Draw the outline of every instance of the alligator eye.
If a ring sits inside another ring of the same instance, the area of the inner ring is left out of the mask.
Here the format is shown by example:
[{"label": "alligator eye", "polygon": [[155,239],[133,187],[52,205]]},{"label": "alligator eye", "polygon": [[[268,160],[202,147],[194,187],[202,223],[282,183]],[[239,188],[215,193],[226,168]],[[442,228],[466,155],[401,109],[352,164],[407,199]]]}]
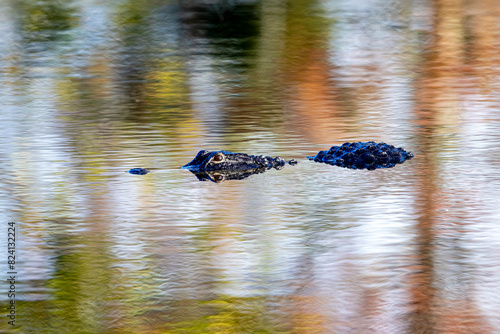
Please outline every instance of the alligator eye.
[{"label": "alligator eye", "polygon": [[223,161],[224,159],[224,155],[221,153],[216,153],[213,158],[214,161],[219,162]]},{"label": "alligator eye", "polygon": [[215,174],[213,177],[215,182],[220,182],[224,181],[224,176],[219,174]]}]

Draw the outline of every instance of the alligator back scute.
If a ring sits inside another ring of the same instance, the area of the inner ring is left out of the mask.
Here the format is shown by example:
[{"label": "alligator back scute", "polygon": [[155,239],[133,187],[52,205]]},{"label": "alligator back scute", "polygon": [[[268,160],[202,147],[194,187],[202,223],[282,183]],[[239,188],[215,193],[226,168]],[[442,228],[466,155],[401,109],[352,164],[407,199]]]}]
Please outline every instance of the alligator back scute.
[{"label": "alligator back scute", "polygon": [[351,143],[347,142],[339,146],[333,146],[327,151],[320,151],[316,156],[308,157],[309,160],[352,169],[364,169],[373,170],[383,168],[390,168],[414,157],[413,153],[405,151],[403,148],[397,148],[393,146],[382,142],[378,143],[372,141],[368,142],[355,142]]}]

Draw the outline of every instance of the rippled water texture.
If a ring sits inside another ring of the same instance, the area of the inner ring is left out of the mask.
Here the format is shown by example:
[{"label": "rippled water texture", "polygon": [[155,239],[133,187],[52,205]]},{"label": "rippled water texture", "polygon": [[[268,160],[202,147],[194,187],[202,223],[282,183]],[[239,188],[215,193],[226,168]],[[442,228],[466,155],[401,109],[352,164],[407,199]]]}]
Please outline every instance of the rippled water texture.
[{"label": "rippled water texture", "polygon": [[[276,0],[256,1],[68,0],[0,0],[0,151],[1,265],[1,332],[38,333],[451,333],[500,333],[500,35],[500,7],[498,1]],[[202,149],[260,154],[299,160],[299,164],[225,181],[221,175],[201,181],[184,166]],[[416,157],[390,169],[352,170],[306,160],[331,146],[360,141],[385,142],[412,152]],[[17,222],[16,257],[16,326],[7,325],[7,222]],[[138,176],[126,172],[133,168],[146,168],[150,173]]]}]

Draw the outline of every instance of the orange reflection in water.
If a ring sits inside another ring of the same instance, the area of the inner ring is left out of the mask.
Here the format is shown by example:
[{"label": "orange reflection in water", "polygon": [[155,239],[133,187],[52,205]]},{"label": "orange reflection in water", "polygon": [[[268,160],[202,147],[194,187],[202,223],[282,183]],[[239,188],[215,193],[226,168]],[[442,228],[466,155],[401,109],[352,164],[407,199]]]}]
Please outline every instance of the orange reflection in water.
[{"label": "orange reflection in water", "polygon": [[[458,215],[456,221],[450,221],[450,217],[444,217],[440,214],[449,204],[440,173],[439,158],[436,154],[436,147],[439,143],[443,134],[456,132],[465,111],[464,105],[468,95],[482,90],[482,83],[489,77],[484,75],[484,68],[492,69],[496,67],[497,60],[490,56],[494,47],[497,55],[500,50],[497,43],[499,35],[492,25],[492,13],[498,13],[498,5],[493,2],[476,2],[468,4],[451,0],[435,0],[434,5],[434,30],[431,36],[431,41],[427,48],[427,55],[420,65],[421,77],[415,82],[416,92],[416,121],[419,131],[417,135],[421,152],[418,156],[419,163],[417,208],[418,221],[416,229],[414,265],[408,268],[411,272],[407,277],[410,296],[409,333],[490,333],[494,332],[476,304],[472,282],[460,282],[463,289],[461,295],[450,295],[438,288],[446,283],[441,280],[460,280],[460,277],[452,278],[458,273],[443,273],[440,243],[447,239],[448,228],[454,228],[457,238],[467,238],[466,229],[459,228],[463,223]],[[460,199],[463,206],[471,205],[471,197],[465,193]],[[449,254],[453,256],[467,256],[464,254]],[[455,261],[451,258],[443,261]]]}]

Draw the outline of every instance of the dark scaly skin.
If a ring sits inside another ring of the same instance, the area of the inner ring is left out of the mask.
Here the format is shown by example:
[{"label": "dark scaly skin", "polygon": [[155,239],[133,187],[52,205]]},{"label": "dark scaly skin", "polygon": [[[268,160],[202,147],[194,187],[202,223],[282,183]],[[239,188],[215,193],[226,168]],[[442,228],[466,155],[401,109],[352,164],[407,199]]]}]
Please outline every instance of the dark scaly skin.
[{"label": "dark scaly skin", "polygon": [[194,172],[225,171],[239,171],[271,169],[271,168],[280,169],[284,167],[287,163],[292,165],[297,162],[293,159],[287,162],[283,158],[279,157],[273,158],[269,156],[255,156],[242,153],[234,153],[227,151],[215,151],[201,150],[191,162],[182,167],[188,169]]},{"label": "dark scaly skin", "polygon": [[369,142],[345,143],[341,146],[333,146],[327,151],[321,151],[315,156],[307,158],[310,160],[353,169],[364,169],[373,170],[383,168],[390,168],[414,157],[413,153],[405,151],[403,148],[397,148],[392,145],[384,143],[376,143],[372,141]]}]

